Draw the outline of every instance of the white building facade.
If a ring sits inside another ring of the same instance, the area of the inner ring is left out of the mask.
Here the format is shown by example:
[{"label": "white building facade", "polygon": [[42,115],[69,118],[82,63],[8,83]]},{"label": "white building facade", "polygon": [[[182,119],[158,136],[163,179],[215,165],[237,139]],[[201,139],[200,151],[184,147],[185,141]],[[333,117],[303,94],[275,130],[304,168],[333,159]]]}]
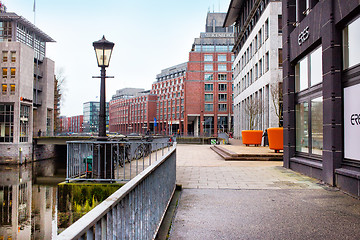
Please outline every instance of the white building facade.
[{"label": "white building facade", "polygon": [[[235,26],[237,39],[235,39],[236,43],[234,48],[236,56],[233,66],[234,74],[234,138],[241,138],[241,131],[251,129],[264,130],[270,127],[277,127],[283,123],[278,114],[282,104],[278,97],[281,96],[282,83],[282,7],[280,1],[251,1],[255,4],[248,4],[241,24],[236,23]],[[253,110],[253,113],[248,112]]]}]

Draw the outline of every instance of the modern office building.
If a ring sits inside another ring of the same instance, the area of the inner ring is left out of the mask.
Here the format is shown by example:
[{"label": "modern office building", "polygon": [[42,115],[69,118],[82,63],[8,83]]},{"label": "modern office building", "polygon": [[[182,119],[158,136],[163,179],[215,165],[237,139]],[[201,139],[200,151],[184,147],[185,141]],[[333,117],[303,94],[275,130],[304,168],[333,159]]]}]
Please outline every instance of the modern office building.
[{"label": "modern office building", "polygon": [[356,0],[339,1],[331,0],[309,0],[303,1],[283,0],[283,81],[284,103],[284,166],[322,180],[327,183],[338,187],[357,196],[360,196],[360,157],[359,145],[360,123],[359,119],[360,107],[360,57],[359,53],[360,31],[360,3]]},{"label": "modern office building", "polygon": [[232,130],[233,123],[232,84],[232,70],[233,54],[231,51],[234,45],[233,26],[223,27],[226,13],[208,13],[206,21],[205,32],[201,33],[199,38],[195,38],[189,57],[187,68],[186,77],[184,81],[184,134],[197,136],[202,135],[210,136],[215,135],[220,131],[224,131],[228,132]]},{"label": "modern office building", "polygon": [[233,64],[234,74],[234,137],[241,138],[241,130],[264,130],[270,127],[279,127],[282,123],[282,100],[281,98],[282,84],[282,1],[268,0],[257,1],[251,0],[244,1],[240,0],[232,0],[229,7],[224,26],[235,25],[235,45],[233,50],[236,56]]},{"label": "modern office building", "polygon": [[154,124],[155,120],[156,104],[157,96],[149,92],[151,91],[139,91],[134,94],[130,96],[128,93],[124,94],[125,92],[129,92],[129,89],[122,89],[117,91],[117,93],[122,93],[122,94],[115,94],[109,104],[110,118],[110,132],[115,132],[123,134],[138,133],[144,134],[148,131],[154,134]]},{"label": "modern office building", "polygon": [[162,133],[171,134],[180,132],[183,133],[184,129],[184,83],[186,76],[187,63],[182,63],[162,70],[161,73],[156,76],[156,82],[153,83],[151,92],[158,96],[156,107],[156,116],[157,122],[156,133]]},{"label": "modern office building", "polygon": [[[88,133],[98,133],[99,129],[99,120],[100,102],[98,102],[91,101],[83,104],[83,132]],[[109,104],[110,103],[106,102],[106,131],[110,130],[109,129]]]},{"label": "modern office building", "polygon": [[[189,61],[164,69],[156,76],[156,80],[152,85],[149,96],[133,97],[129,100],[125,99],[126,94],[117,98],[113,97],[111,104],[111,117],[110,121],[111,131],[123,133],[129,132],[129,127],[132,132],[144,132],[148,129],[152,132],[163,134],[202,135],[216,135],[221,131],[228,132],[232,130],[233,121],[232,106],[232,71],[231,67],[233,59],[232,49],[234,44],[233,27],[223,27],[226,13],[208,13],[204,32],[200,34],[200,38],[196,38],[189,54]],[[134,114],[135,122],[129,117]],[[137,106],[131,108],[136,102]]]},{"label": "modern office building", "polygon": [[54,40],[24,18],[14,13],[0,12],[0,34],[1,74],[0,117],[0,161],[8,162],[19,159],[20,152],[23,158],[31,159],[32,153],[32,146],[33,136],[37,136],[38,133],[49,136],[53,135],[54,113],[54,62],[46,57],[46,42],[54,42]]}]

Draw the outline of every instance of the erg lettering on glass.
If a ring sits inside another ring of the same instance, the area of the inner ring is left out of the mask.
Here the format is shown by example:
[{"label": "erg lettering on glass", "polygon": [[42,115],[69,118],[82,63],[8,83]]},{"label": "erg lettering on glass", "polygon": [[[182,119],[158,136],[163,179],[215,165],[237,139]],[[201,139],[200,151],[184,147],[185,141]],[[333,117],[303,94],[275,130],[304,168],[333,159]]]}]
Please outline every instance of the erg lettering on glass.
[{"label": "erg lettering on glass", "polygon": [[351,121],[351,125],[360,125],[360,114],[352,114],[351,116],[350,123]]}]

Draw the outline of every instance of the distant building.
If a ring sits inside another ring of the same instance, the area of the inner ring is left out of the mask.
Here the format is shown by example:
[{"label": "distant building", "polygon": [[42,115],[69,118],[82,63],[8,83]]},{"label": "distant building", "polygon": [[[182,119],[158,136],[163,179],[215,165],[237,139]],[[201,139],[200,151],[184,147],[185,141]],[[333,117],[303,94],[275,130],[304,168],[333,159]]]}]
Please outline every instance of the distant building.
[{"label": "distant building", "polygon": [[252,5],[252,1],[247,1],[233,0],[230,4],[225,23],[225,26],[235,25],[235,37],[236,35],[234,50],[236,56],[233,64],[234,72],[234,137],[241,138],[241,130],[264,130],[270,127],[279,127],[282,123],[281,113],[282,105],[281,99],[282,85],[282,5],[281,1],[269,0],[258,1]]},{"label": "distant building", "polygon": [[24,18],[14,13],[0,12],[0,39],[1,69],[0,122],[0,144],[1,160],[17,160],[21,154],[22,158],[31,159],[32,153],[32,146],[33,136],[53,136],[54,114],[54,62],[46,57],[46,42],[54,42],[54,40]]},{"label": "distant building", "polygon": [[154,130],[154,120],[156,108],[156,104],[157,96],[149,92],[151,91],[136,91],[141,89],[134,90],[133,94],[129,94],[130,92],[128,88],[116,91],[117,93],[109,103],[110,121],[110,132],[115,132],[123,134],[136,133],[146,133],[149,129],[153,134]]},{"label": "distant building", "polygon": [[[88,133],[98,133],[99,129],[99,120],[100,102],[96,102],[90,101],[92,102],[87,102],[83,104],[83,132]],[[109,104],[107,101],[106,106],[106,129],[108,132],[109,128]]]},{"label": "distant building", "polygon": [[143,95],[145,90],[146,89],[138,88],[122,88],[124,89],[117,90],[115,95],[114,93],[113,97],[112,95],[112,99],[127,99]]},{"label": "distant building", "polygon": [[184,111],[185,107],[184,102],[184,82],[186,75],[187,63],[183,63],[178,65],[168,68],[162,70],[161,73],[156,76],[157,81],[152,84],[152,88],[151,93],[158,95],[156,106],[156,111],[155,116],[157,120],[157,126],[155,129],[157,133],[164,133],[168,134],[177,133],[178,128],[180,132],[184,132]]},{"label": "distant building", "polygon": [[204,32],[200,34],[200,38],[195,38],[189,57],[189,61],[161,70],[151,88],[150,94],[137,97],[133,95],[130,101],[125,101],[126,94],[120,95],[126,89],[118,90],[117,97],[114,97],[110,104],[110,129],[119,133],[136,132],[144,133],[148,129],[152,132],[164,134],[201,135],[216,135],[221,131],[232,131],[232,71],[231,67],[233,59],[232,49],[234,44],[233,31],[232,27],[223,27],[226,13],[208,13]]},{"label": "distant building", "polygon": [[233,108],[232,69],[233,55],[232,51],[234,44],[233,26],[223,27],[226,13],[207,13],[205,32],[201,33],[199,38],[195,38],[191,51],[189,54],[189,60],[187,66],[186,78],[184,82],[184,134],[189,135],[205,135],[209,136],[216,135],[221,131],[227,132],[232,131],[233,121]]}]

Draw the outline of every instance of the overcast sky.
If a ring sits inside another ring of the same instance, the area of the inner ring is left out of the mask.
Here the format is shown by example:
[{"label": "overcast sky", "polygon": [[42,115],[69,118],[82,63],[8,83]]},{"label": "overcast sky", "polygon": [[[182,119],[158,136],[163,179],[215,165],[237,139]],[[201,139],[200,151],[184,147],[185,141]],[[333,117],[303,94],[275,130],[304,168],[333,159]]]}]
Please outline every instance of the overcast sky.
[{"label": "overcast sky", "polygon": [[200,32],[204,32],[207,11],[227,12],[230,0],[140,0],[106,0],[102,1],[84,0],[64,0],[60,1],[36,0],[36,13],[34,18],[33,6],[34,0],[1,0],[7,7],[7,12],[14,12],[26,18],[37,26],[57,42],[47,44],[47,56],[55,62],[57,74],[61,68],[66,79],[65,90],[61,106],[61,115],[70,116],[81,115],[84,101],[99,101],[100,79],[91,78],[100,74],[92,44],[93,41],[100,40],[104,34],[106,39],[115,43],[110,65],[107,69],[107,75],[116,77],[106,80],[106,97],[108,102],[117,89],[128,87],[133,87],[149,89],[155,80],[156,74],[160,73],[162,69],[188,61],[188,55],[195,37],[200,37]]}]

